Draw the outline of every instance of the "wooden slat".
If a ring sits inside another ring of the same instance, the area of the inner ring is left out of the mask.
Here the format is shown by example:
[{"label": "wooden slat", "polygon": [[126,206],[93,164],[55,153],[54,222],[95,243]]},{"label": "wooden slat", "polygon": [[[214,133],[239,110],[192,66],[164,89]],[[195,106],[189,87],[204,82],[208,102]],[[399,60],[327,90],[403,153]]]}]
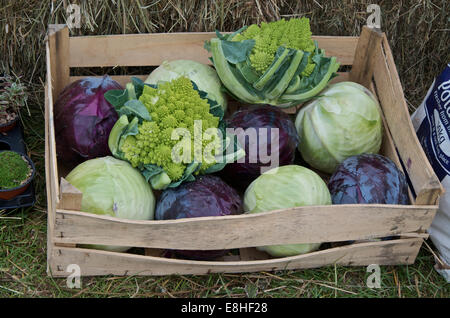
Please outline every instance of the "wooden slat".
[{"label": "wooden slat", "polygon": [[352,68],[350,74],[350,80],[358,83],[368,88],[372,82],[372,78],[374,70],[374,56],[377,47],[380,47],[382,38],[382,33],[374,29],[367,26],[364,26],[360,35],[355,53],[355,56]]},{"label": "wooden slat", "polygon": [[[123,87],[125,88],[126,84],[130,82],[131,81],[131,77],[136,77],[144,81],[147,79],[148,75],[130,75],[132,76],[124,75],[111,75],[110,77],[117,82]],[[77,80],[78,80],[88,77],[86,76],[70,76],[69,78],[69,82],[71,83]],[[102,76],[94,76],[92,77],[100,78],[104,75],[100,75]]]},{"label": "wooden slat", "polygon": [[[381,154],[389,158],[396,164],[397,168],[401,171],[406,175],[402,165],[396,148],[390,132],[389,127],[387,124],[386,119],[380,104],[379,105],[379,110],[382,118],[383,124],[383,137],[382,144],[380,150],[380,154]],[[373,81],[372,81],[369,87],[370,91],[372,92],[379,103],[379,99]],[[413,195],[409,186],[408,187],[408,196],[410,200],[410,204],[415,204],[415,199]]]},{"label": "wooden slat", "polygon": [[413,186],[416,194],[416,204],[421,205],[425,205],[436,204],[440,196],[444,190],[427,159],[418,140],[411,122],[409,112],[404,98],[403,91],[389,46],[386,36],[384,34],[382,43],[383,45],[377,48],[374,58],[375,62],[375,69],[374,76],[377,92],[392,136]]},{"label": "wooden slat", "polygon": [[[211,64],[207,50],[203,47],[205,41],[217,36],[214,32],[187,33],[180,33],[140,34],[70,37],[70,58],[69,63],[70,67],[90,67],[125,66],[153,66],[160,65],[164,60],[185,59],[192,60],[207,64]],[[313,36],[313,39],[317,40],[319,47],[325,50],[327,56],[336,56],[341,65],[352,65],[358,37]]]},{"label": "wooden slat", "polygon": [[49,123],[48,90],[47,83],[45,86],[45,173],[46,185],[47,207],[47,271],[49,274],[50,265],[52,260],[52,256],[54,243],[53,244],[55,218],[56,212],[56,208],[54,202],[55,191],[52,186],[52,178],[50,165],[51,165],[50,155],[49,128]]},{"label": "wooden slat", "polygon": [[[145,81],[148,76],[149,75],[134,75],[130,76],[126,75],[112,75],[111,78],[116,81],[125,88],[125,85],[131,81],[131,77],[136,77],[144,81]],[[349,73],[347,72],[338,72],[338,76],[334,78],[329,82],[331,83],[335,83],[349,80]],[[295,114],[301,108],[303,104],[301,104],[296,106],[288,108],[283,108],[282,110],[287,113],[290,114]],[[79,80],[85,78],[85,76],[70,76],[69,81],[71,83],[77,80]],[[93,76],[96,77],[102,77],[100,76]]]},{"label": "wooden slat", "polygon": [[82,201],[82,192],[76,188],[68,182],[63,178],[61,178],[60,189],[61,196],[59,204],[57,208],[60,209],[79,211],[81,211]]},{"label": "wooden slat", "polygon": [[57,160],[55,139],[54,116],[54,109],[53,111],[55,90],[52,83],[59,82],[53,80],[52,63],[51,61],[53,57],[52,54],[52,50],[49,43],[56,43],[56,41],[50,41],[51,37],[55,37],[55,33],[49,33],[48,37],[48,41],[46,43],[46,64],[47,70],[46,93],[46,106],[47,118],[46,116],[48,130],[47,131],[48,146],[49,166],[45,168],[50,169],[50,179],[52,192],[51,194],[55,203],[55,207],[59,200],[58,172],[57,167]]},{"label": "wooden slat", "polygon": [[[131,81],[131,77],[136,77],[144,81],[147,79],[148,75],[111,75],[110,77],[114,80],[116,81],[124,87],[125,87],[125,85]],[[338,76],[334,78],[329,82],[331,83],[335,83],[349,80],[349,72],[337,72]],[[77,80],[79,80],[84,78],[87,76],[70,76],[69,78],[69,82],[71,83]],[[104,75],[97,75],[96,78],[100,78]]]},{"label": "wooden slat", "polygon": [[240,248],[239,250],[240,260],[245,261],[261,260],[270,258],[269,254],[266,253],[257,249],[257,248],[252,247],[250,248]]},{"label": "wooden slat", "polygon": [[53,100],[56,100],[59,94],[69,82],[70,69],[69,66],[69,58],[71,54],[69,50],[69,31],[67,25],[49,25],[48,40],[50,52],[49,53],[50,57],[49,61],[50,65],[52,94]]},{"label": "wooden slat", "polygon": [[277,259],[256,260],[252,261],[213,262],[181,260],[102,251],[76,248],[56,248],[53,252],[52,275],[56,277],[63,277],[69,275],[65,270],[69,264],[76,264],[80,266],[82,276],[109,275],[162,275],[185,274],[199,275],[213,273],[234,273],[314,268],[334,264],[348,266],[365,266],[371,264],[390,265],[413,264],[422,243],[422,238],[409,238],[389,241],[363,243],[328,249],[307,254]]},{"label": "wooden slat", "polygon": [[115,245],[154,248],[190,249],[221,249],[283,244],[325,242],[353,240],[396,235],[403,233],[424,231],[429,227],[436,211],[436,206],[410,206],[369,204],[365,205],[308,206],[261,213],[232,216],[156,221],[127,220],[74,211],[57,211],[54,241],[58,243],[73,243]]}]

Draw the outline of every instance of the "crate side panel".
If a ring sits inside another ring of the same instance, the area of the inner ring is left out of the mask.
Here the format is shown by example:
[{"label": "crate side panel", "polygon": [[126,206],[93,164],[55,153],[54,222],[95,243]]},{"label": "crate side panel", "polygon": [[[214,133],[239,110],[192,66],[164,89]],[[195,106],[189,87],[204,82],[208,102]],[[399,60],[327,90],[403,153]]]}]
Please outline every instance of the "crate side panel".
[{"label": "crate side panel", "polygon": [[[399,170],[406,174],[402,165],[394,142],[388,126],[386,120],[384,113],[381,107],[377,92],[373,80],[370,86],[370,91],[373,93],[379,104],[379,110],[382,118],[383,124],[383,137],[381,146],[380,150],[380,154],[381,154],[391,159],[396,165]],[[413,195],[409,186],[408,187],[408,196],[410,200],[410,204],[415,204],[415,199]]]},{"label": "crate side panel", "polygon": [[[147,79],[148,75],[111,75],[110,77],[124,87],[131,81],[131,77],[136,77],[144,81]],[[331,83],[335,83],[349,80],[349,72],[337,72],[338,76],[334,78],[329,82]],[[70,76],[69,78],[69,82],[71,83],[77,80],[79,80],[84,78],[87,76]],[[296,113],[296,111],[301,107],[295,108],[297,107],[291,107],[289,108],[284,108],[281,110],[291,113]],[[92,77],[94,77],[100,78],[104,76],[102,75],[97,75]]]},{"label": "crate side panel", "polygon": [[402,88],[390,50],[385,35],[382,41],[383,45],[378,47],[377,52],[374,56],[375,60],[375,69],[374,76],[376,88],[387,123],[392,134],[393,139],[413,185],[417,195],[416,204],[436,204],[439,197],[443,192],[443,188],[428,161],[415,134],[404,97]]},{"label": "crate side panel", "polygon": [[70,51],[69,36],[69,28],[65,25],[50,25],[48,31],[49,55],[49,59],[47,62],[49,65],[49,70],[51,74],[51,81],[49,81],[51,87],[53,100],[56,100],[60,93],[69,82],[70,67],[69,66]]},{"label": "crate side panel", "polygon": [[80,266],[82,276],[110,275],[158,275],[187,274],[200,275],[214,273],[236,273],[314,268],[336,264],[346,266],[365,266],[370,264],[389,265],[412,264],[421,246],[422,238],[412,238],[387,241],[355,244],[343,247],[334,248],[303,255],[295,256],[286,258],[248,261],[218,262],[206,262],[182,260],[143,256],[139,255],[73,248],[54,248],[54,259],[53,276],[66,276],[71,273],[66,272],[68,264],[76,264]]},{"label": "crate side panel", "polygon": [[352,67],[350,74],[350,80],[359,83],[368,88],[372,81],[372,77],[374,70],[374,61],[373,57],[376,51],[376,47],[380,45],[382,38],[382,33],[375,29],[371,28],[367,26],[364,26],[360,36],[358,42]]},{"label": "crate side panel", "polygon": [[48,102],[47,85],[45,85],[45,172],[46,184],[47,206],[47,272],[49,273],[52,261],[53,249],[53,241],[54,231],[53,233],[56,212],[55,207],[56,203],[54,201],[55,192],[52,186],[52,179],[50,166],[51,164],[50,157],[49,142],[48,111],[49,111]]},{"label": "crate side panel", "polygon": [[[112,35],[98,36],[83,36],[70,38],[70,58],[69,63],[70,67],[140,66],[159,66],[164,60],[187,59],[197,61],[206,64],[211,64],[210,55],[204,47],[204,42],[216,36],[215,32],[193,33],[185,33],[147,34]],[[324,49],[328,56],[336,56],[341,65],[352,65],[358,37],[313,36],[313,39],[317,40],[320,48]]]},{"label": "crate side panel", "polygon": [[436,206],[421,207],[392,205],[347,205],[333,206],[309,206],[254,214],[159,221],[141,221],[127,220],[81,212],[57,210],[54,242],[61,243],[96,244],[154,248],[191,249],[223,249],[282,244],[329,242],[363,239],[396,235],[403,233],[423,231],[430,225],[436,211]]}]

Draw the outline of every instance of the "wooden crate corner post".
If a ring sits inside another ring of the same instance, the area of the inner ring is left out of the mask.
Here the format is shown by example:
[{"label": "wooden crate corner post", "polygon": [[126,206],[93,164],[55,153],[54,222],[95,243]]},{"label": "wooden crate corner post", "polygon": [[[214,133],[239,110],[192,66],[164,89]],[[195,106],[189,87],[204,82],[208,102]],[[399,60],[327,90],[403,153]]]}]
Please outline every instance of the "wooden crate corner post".
[{"label": "wooden crate corner post", "polygon": [[54,243],[56,215],[56,209],[60,201],[59,194],[58,174],[53,111],[54,103],[60,93],[69,82],[70,71],[69,64],[69,56],[70,52],[69,41],[69,31],[67,26],[63,24],[54,25],[52,23],[48,28],[45,47],[46,47],[46,65],[45,106],[45,135],[46,143],[45,147],[46,179],[48,202],[47,210],[48,214],[47,247],[47,274],[52,275],[59,270],[55,260],[55,250],[56,244]]},{"label": "wooden crate corner post", "polygon": [[367,26],[364,26],[358,41],[354,59],[350,74],[349,80],[355,82],[359,83],[367,88],[370,88],[374,71],[374,57],[379,46],[381,46],[383,35],[378,29],[374,29]]},{"label": "wooden crate corner post", "polygon": [[60,203],[59,201],[58,209],[70,210],[75,211],[81,211],[82,196],[82,192],[72,185],[65,179],[61,177],[60,190]]},{"label": "wooden crate corner post", "polygon": [[69,82],[70,73],[69,60],[70,56],[69,35],[69,30],[66,24],[50,24],[48,30],[48,40],[50,52],[50,62],[51,84],[53,101],[55,101],[60,93]]},{"label": "wooden crate corner post", "polygon": [[375,86],[382,110],[385,116],[387,124],[387,128],[389,129],[405,171],[411,182],[411,188],[416,195],[415,205],[438,205],[440,196],[445,192],[431,166],[417,137],[413,126],[401,83],[396,66],[386,35],[382,33],[381,41],[374,51],[372,57],[372,68],[376,70],[373,74],[373,81]]}]

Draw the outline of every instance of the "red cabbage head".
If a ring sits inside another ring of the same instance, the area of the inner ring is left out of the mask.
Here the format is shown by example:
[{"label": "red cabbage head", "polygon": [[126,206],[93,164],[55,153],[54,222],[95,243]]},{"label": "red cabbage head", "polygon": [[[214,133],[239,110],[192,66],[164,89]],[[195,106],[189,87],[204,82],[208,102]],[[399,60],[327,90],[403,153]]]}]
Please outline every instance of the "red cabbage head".
[{"label": "red cabbage head", "polygon": [[88,77],[76,81],[68,85],[60,94],[55,104],[55,130],[56,144],[58,156],[70,165],[75,165],[89,159],[106,156],[111,154],[108,146],[108,139],[110,131],[118,119],[118,115],[113,107],[104,97],[105,92],[112,89],[122,89],[121,85],[115,81],[106,75],[102,78]]}]

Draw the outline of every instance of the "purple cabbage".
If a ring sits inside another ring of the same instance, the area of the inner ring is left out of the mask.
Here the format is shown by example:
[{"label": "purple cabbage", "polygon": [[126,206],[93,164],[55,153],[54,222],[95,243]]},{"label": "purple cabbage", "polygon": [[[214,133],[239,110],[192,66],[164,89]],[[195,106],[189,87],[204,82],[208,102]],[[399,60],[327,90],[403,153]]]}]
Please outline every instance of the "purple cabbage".
[{"label": "purple cabbage", "polygon": [[[158,200],[155,215],[155,220],[164,220],[213,216],[220,216],[242,214],[242,202],[237,192],[218,177],[211,175],[199,176],[195,181],[184,183],[176,188],[169,188],[162,192]],[[184,258],[198,260],[210,260],[225,255],[229,250],[206,250],[202,251],[188,250],[170,250],[174,255]]]},{"label": "purple cabbage", "polygon": [[76,81],[65,87],[59,96],[55,104],[55,127],[56,143],[58,156],[70,165],[75,165],[89,159],[106,156],[111,154],[108,146],[108,138],[111,130],[118,118],[116,111],[104,98],[104,93],[109,90],[114,89],[122,89],[121,85],[106,75],[102,78],[88,77]]},{"label": "purple cabbage", "polygon": [[[242,128],[241,132],[238,136],[238,140],[246,152],[245,161],[241,160],[227,165],[221,175],[231,184],[239,189],[244,189],[263,172],[264,167],[268,170],[277,166],[289,165],[293,163],[295,156],[295,152],[299,141],[295,126],[293,122],[289,116],[279,108],[268,105],[252,105],[235,112],[227,121],[227,128]],[[273,138],[277,138],[275,133],[272,137],[271,128],[278,129],[278,144],[271,142]],[[249,138],[251,129],[255,129],[257,138]],[[278,163],[271,160],[272,156],[278,156]]]},{"label": "purple cabbage", "polygon": [[376,154],[363,154],[350,157],[343,161],[331,177],[328,184],[333,204],[409,204],[408,191],[408,185],[405,176],[397,167],[393,161],[386,157]]}]

